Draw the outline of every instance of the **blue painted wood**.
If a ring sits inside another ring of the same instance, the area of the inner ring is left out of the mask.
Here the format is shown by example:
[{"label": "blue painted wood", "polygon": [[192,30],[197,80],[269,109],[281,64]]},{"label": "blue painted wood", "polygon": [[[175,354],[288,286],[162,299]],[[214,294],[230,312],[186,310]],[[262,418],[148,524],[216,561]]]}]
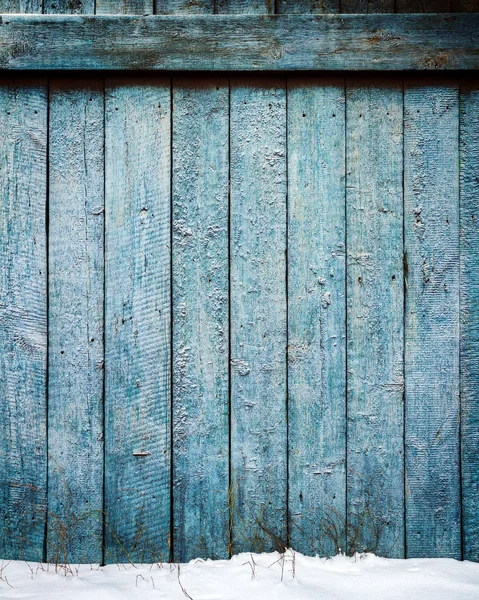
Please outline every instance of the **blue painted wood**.
[{"label": "blue painted wood", "polygon": [[[95,14],[95,4],[96,0],[43,0],[43,14]],[[40,8],[40,12],[42,12]]]},{"label": "blue painted wood", "polygon": [[129,561],[144,562],[168,560],[170,529],[170,202],[170,118],[170,79],[157,78],[125,81],[107,80],[106,97],[106,287],[105,312],[105,507],[107,523],[105,533],[105,562]]},{"label": "blue painted wood", "polygon": [[229,480],[229,312],[228,289],[229,267],[228,261],[229,119],[229,82],[225,77],[196,80],[189,78],[174,78],[173,98],[173,484],[174,534],[173,543],[175,560],[184,562],[197,557],[224,558],[228,556],[229,532],[228,492]]},{"label": "blue painted wood", "polygon": [[479,176],[479,88],[477,83],[462,86],[460,101],[460,253],[461,262],[460,283],[460,365],[462,480],[463,559],[479,561],[479,367]]},{"label": "blue painted wood", "polygon": [[233,14],[274,14],[275,10],[275,0],[216,0],[216,11],[220,14],[224,13]]},{"label": "blue painted wood", "polygon": [[440,83],[427,85],[409,82],[405,91],[405,169],[404,180],[405,202],[405,240],[407,256],[406,333],[405,365],[406,369],[406,521],[407,553],[409,557],[431,556],[461,558],[459,446],[459,244],[458,87]]},{"label": "blue painted wood", "polygon": [[49,148],[49,314],[48,391],[48,532],[47,559],[53,562],[76,563],[101,562],[103,526],[103,374],[104,200],[103,196],[104,180],[104,112],[103,81],[90,80],[77,82],[53,80],[50,85]]},{"label": "blue painted wood", "polygon": [[155,0],[155,14],[171,15],[178,14],[190,15],[191,14],[212,14],[215,10],[215,0]]},{"label": "blue painted wood", "polygon": [[154,0],[95,0],[95,13],[98,15],[152,15],[154,12]]},{"label": "blue painted wood", "polygon": [[289,518],[290,542],[295,549],[306,554],[332,555],[345,548],[346,498],[346,382],[345,345],[346,327],[345,276],[345,103],[343,78],[290,77],[288,87],[288,367]]},{"label": "blue painted wood", "polygon": [[404,487],[403,338],[403,200],[402,187],[403,109],[402,82],[392,81],[383,84],[377,80],[349,80],[347,92],[346,134],[347,178],[347,408],[348,427],[347,458],[348,480],[348,552],[373,551],[385,556],[400,557],[404,556]]},{"label": "blue painted wood", "polygon": [[0,557],[30,560],[41,560],[43,556],[46,504],[47,454],[46,437],[46,386],[47,368],[46,325],[47,321],[46,188],[47,93],[46,80],[2,80],[0,88],[0,180],[0,455]]},{"label": "blue painted wood", "polygon": [[479,13],[464,15],[239,15],[193,15],[137,17],[119,16],[115,17],[14,15],[3,18],[4,27],[0,27],[0,70],[26,70],[49,69],[70,70],[257,71],[345,71],[426,71],[479,69]]},{"label": "blue painted wood", "polygon": [[286,345],[287,337],[286,314],[286,95],[284,79],[238,77],[231,80],[231,227],[230,231],[231,357],[231,405],[232,543],[233,552],[278,548],[278,541],[286,543],[287,467],[286,443]]},{"label": "blue painted wood", "polygon": [[35,14],[41,14],[42,10],[43,0],[0,0],[0,13],[12,13]]}]

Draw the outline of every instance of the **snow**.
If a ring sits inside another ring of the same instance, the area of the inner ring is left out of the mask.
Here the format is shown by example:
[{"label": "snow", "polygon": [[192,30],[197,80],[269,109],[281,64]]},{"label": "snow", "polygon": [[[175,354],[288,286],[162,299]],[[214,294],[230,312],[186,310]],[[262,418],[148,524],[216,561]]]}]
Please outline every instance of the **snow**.
[{"label": "snow", "polygon": [[10,599],[63,600],[134,600],[138,599],[199,600],[347,600],[479,600],[479,564],[448,559],[416,559],[400,560],[380,558],[370,554],[350,558],[343,556],[326,559],[307,557],[289,550],[282,556],[277,553],[261,554],[240,554],[228,560],[208,561],[197,560],[181,566],[167,564],[159,565],[111,565],[104,567],[85,565],[56,570],[54,565],[41,565],[16,561],[0,561],[0,598]]}]

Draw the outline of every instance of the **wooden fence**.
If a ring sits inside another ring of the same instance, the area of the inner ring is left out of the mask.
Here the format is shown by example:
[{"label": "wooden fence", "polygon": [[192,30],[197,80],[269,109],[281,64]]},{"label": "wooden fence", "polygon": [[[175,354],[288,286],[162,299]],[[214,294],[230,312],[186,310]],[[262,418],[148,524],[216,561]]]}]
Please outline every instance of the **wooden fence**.
[{"label": "wooden fence", "polygon": [[3,80],[0,85],[1,155],[1,455],[3,530],[1,555],[34,558],[66,551],[70,560],[122,560],[182,559],[273,547],[289,541],[298,551],[323,553],[368,548],[389,556],[450,556],[478,558],[477,368],[479,92],[477,85],[444,79],[422,80],[327,76],[166,78],[160,77],[70,80]]},{"label": "wooden fence", "polygon": [[[479,68],[478,15],[314,18],[251,17],[244,27],[245,49],[222,29],[239,26],[231,17],[189,17],[185,44],[174,42],[180,21],[137,18],[3,16],[0,26],[0,69],[42,71],[0,76],[0,557],[75,562],[174,561],[292,547],[307,554],[365,551],[396,557],[436,556],[479,560],[479,87],[476,73],[416,74],[403,71]],[[85,13],[362,12],[475,10],[475,2],[262,2],[165,2],[78,2],[0,4],[2,12]],[[93,70],[141,68],[157,73],[100,73]],[[358,42],[357,51],[340,39],[344,32]],[[58,75],[55,68],[91,70]],[[350,69],[379,70],[379,74],[346,72]],[[166,72],[201,68],[207,73]],[[212,31],[216,43],[204,46]],[[304,69],[337,71],[296,73]]]}]

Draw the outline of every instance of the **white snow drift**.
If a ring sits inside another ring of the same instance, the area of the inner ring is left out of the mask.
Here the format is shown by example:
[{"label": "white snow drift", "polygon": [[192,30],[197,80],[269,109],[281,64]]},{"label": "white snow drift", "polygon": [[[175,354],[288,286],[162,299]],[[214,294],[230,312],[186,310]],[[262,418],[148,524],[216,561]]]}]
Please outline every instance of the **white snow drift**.
[{"label": "white snow drift", "polygon": [[420,559],[398,560],[379,558],[371,554],[352,558],[340,556],[330,559],[312,558],[288,551],[283,557],[277,553],[263,554],[239,554],[230,560],[208,561],[197,560],[181,566],[165,564],[161,565],[111,565],[104,567],[85,565],[56,570],[55,566],[49,566],[17,561],[0,561],[0,598],[10,599],[63,600],[134,600],[138,599],[201,600],[396,600],[479,600],[479,564],[448,559]]}]

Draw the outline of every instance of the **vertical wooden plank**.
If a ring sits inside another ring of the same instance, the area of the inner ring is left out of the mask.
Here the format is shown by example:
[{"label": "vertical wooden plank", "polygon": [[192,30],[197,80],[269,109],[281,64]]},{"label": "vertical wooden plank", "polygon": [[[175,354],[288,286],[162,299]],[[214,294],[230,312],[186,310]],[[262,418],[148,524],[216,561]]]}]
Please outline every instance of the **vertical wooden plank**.
[{"label": "vertical wooden plank", "polygon": [[373,13],[394,13],[395,9],[395,0],[341,0],[341,13],[356,13],[360,14]]},{"label": "vertical wooden plank", "polygon": [[345,269],[345,103],[343,78],[303,77],[289,79],[288,90],[288,312],[289,400],[288,419],[289,461],[289,525],[291,546],[305,554],[332,555],[345,548],[346,496],[346,460]]},{"label": "vertical wooden plank", "polygon": [[229,374],[228,269],[229,85],[227,77],[175,79],[173,97],[173,349],[173,474],[174,550],[175,560],[185,562],[196,557],[223,558],[228,556],[229,532],[228,494],[229,480]]},{"label": "vertical wooden plank", "polygon": [[105,508],[107,524],[105,534],[105,562],[124,561],[148,562],[168,559],[170,526],[170,135],[170,80],[162,77],[152,79],[108,80],[106,90],[106,228],[105,375]]},{"label": "vertical wooden plank", "polygon": [[340,0],[276,0],[276,12],[279,14],[327,14],[340,12]]},{"label": "vertical wooden plank", "polygon": [[348,551],[373,551],[385,556],[404,557],[404,478],[403,345],[404,340],[403,247],[403,195],[402,191],[403,153],[403,106],[402,83],[396,80],[381,83],[379,79],[349,80],[347,91],[346,137],[347,185],[347,290],[348,440]]},{"label": "vertical wooden plank", "polygon": [[44,0],[43,10],[44,14],[95,14],[95,0]]},{"label": "vertical wooden plank", "polygon": [[479,86],[476,83],[462,86],[460,105],[460,248],[461,265],[460,280],[460,303],[461,307],[460,322],[461,335],[460,342],[461,413],[462,421],[461,433],[462,463],[462,501],[464,559],[479,561],[479,370],[479,176]]},{"label": "vertical wooden plank", "polygon": [[42,560],[43,554],[46,506],[47,449],[46,442],[46,330],[47,326],[46,191],[47,88],[46,80],[4,80],[0,86],[0,126],[3,133],[0,139],[0,287],[0,426],[0,556],[13,559]]},{"label": "vertical wooden plank", "polygon": [[450,12],[451,6],[451,0],[396,0],[396,13],[437,13]]},{"label": "vertical wooden plank", "polygon": [[216,0],[216,12],[220,14],[224,13],[239,14],[274,14],[275,8],[275,0]]},{"label": "vertical wooden plank", "polygon": [[43,7],[43,0],[0,0],[0,13],[6,14],[10,13],[41,14]]},{"label": "vertical wooden plank", "polygon": [[286,413],[286,170],[286,95],[284,79],[254,79],[244,76],[231,81],[231,234],[230,239],[231,335],[231,438],[233,552],[278,548],[278,541],[286,542],[287,461],[285,440],[287,436]]},{"label": "vertical wooden plank", "polygon": [[103,506],[103,297],[104,275],[103,267],[104,189],[104,105],[102,81],[77,81],[52,81],[50,90],[49,151],[49,270],[48,449],[48,533],[47,560],[79,563],[102,562]]},{"label": "vertical wooden plank", "polygon": [[405,92],[405,237],[408,268],[406,306],[406,518],[407,553],[411,557],[461,557],[459,450],[459,265],[458,182],[458,91],[456,87],[438,84],[428,86],[410,83]]},{"label": "vertical wooden plank", "polygon": [[171,15],[180,14],[203,14],[214,13],[215,7],[215,0],[155,0],[155,14]]},{"label": "vertical wooden plank", "polygon": [[95,13],[99,15],[118,15],[122,14],[131,15],[151,15],[154,11],[154,0],[96,0],[95,7]]}]

